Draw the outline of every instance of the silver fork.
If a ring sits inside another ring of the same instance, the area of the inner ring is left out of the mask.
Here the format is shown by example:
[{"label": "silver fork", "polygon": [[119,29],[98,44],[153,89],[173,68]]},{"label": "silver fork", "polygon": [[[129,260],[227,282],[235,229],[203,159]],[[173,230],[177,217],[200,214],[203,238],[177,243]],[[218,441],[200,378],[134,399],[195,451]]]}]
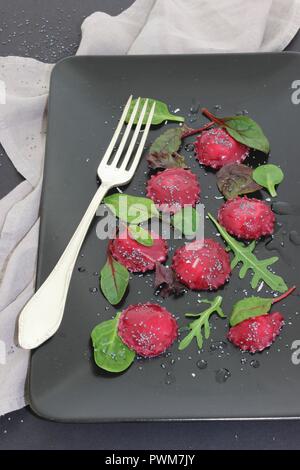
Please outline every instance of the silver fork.
[{"label": "silver fork", "polygon": [[127,184],[132,178],[140,160],[154,113],[155,103],[151,107],[143,133],[135,155],[132,157],[133,151],[139,135],[148,104],[148,100],[145,101],[131,140],[123,160],[117,168],[139,108],[140,98],[137,100],[116,153],[109,161],[125,121],[132,99],[130,95],[117,127],[110,143],[100,163],[97,171],[101,184],[90,203],[75,232],[53,270],[35,294],[24,307],[19,318],[19,343],[22,348],[32,349],[40,345],[53,335],[58,329],[63,317],[65,304],[70,281],[74,266],[88,229],[100,203],[109,189]]}]

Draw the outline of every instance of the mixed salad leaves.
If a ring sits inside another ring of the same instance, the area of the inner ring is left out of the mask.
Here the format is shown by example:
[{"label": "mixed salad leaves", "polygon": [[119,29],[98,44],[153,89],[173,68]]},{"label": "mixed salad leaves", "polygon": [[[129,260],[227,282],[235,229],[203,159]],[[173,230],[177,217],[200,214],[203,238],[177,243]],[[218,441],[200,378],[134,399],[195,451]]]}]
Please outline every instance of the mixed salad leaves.
[{"label": "mixed salad leaves", "polygon": [[[125,297],[129,286],[130,273],[142,273],[155,270],[154,288],[161,297],[182,295],[189,289],[202,291],[217,290],[230,280],[231,272],[239,266],[239,278],[244,279],[248,271],[252,271],[251,286],[255,290],[262,281],[273,291],[283,294],[279,297],[269,298],[253,296],[238,300],[233,307],[229,320],[228,340],[244,351],[261,351],[272,344],[284,324],[283,316],[279,312],[269,313],[272,305],[290,295],[296,287],[288,288],[284,279],[269,269],[279,258],[258,259],[255,253],[256,244],[261,238],[274,233],[275,216],[271,208],[266,202],[248,195],[255,194],[263,188],[267,189],[272,197],[277,196],[275,186],[281,183],[284,177],[282,170],[274,164],[263,164],[254,169],[244,162],[253,149],[268,154],[270,150],[270,144],[262,129],[253,119],[245,115],[222,117],[216,116],[204,108],[201,113],[210,121],[200,129],[192,129],[183,124],[184,118],[170,112],[166,104],[156,100],[155,112],[152,125],[158,125],[167,121],[178,121],[180,125],[163,131],[150,146],[146,158],[151,176],[148,180],[145,198],[118,192],[106,197],[103,202],[119,220],[119,228],[114,239],[109,242],[106,263],[100,273],[100,288],[107,301],[116,307]],[[161,354],[178,338],[179,330],[175,317],[163,307],[157,304],[146,303],[128,306],[114,317],[95,326],[91,334],[96,365],[107,371],[118,373],[129,368],[136,356],[152,357]],[[216,172],[216,184],[225,200],[216,215],[208,214],[208,218],[215,227],[225,244],[209,239],[187,243],[175,250],[172,266],[164,266],[168,252],[167,241],[139,225],[153,218],[162,219],[165,213],[169,215],[169,223],[187,237],[196,233],[200,222],[195,206],[201,196],[201,187],[198,178],[189,168],[180,151],[185,138],[196,134],[195,155],[201,165],[209,167]],[[210,319],[213,314],[226,318],[222,308],[222,296],[218,295],[212,300],[202,300],[208,307],[200,313],[186,313],[185,316],[195,318],[187,326],[188,334],[180,333],[179,350],[187,348],[195,337],[199,351],[211,333]],[[134,104],[134,100],[127,116],[128,121]]]}]

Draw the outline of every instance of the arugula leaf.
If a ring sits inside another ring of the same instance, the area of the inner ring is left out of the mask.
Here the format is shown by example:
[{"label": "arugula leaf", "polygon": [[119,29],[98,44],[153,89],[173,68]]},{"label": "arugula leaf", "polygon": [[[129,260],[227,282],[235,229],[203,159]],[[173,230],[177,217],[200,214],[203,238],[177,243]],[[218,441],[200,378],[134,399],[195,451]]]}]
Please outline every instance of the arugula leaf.
[{"label": "arugula leaf", "polygon": [[154,203],[150,198],[133,196],[122,193],[116,193],[109,196],[105,197],[103,201],[107,206],[116,216],[122,220],[131,224],[138,224],[142,222],[146,221],[150,218],[155,217],[159,218],[159,213]]},{"label": "arugula leaf", "polygon": [[251,282],[251,286],[254,290],[258,285],[261,279],[272,289],[279,292],[284,292],[287,288],[285,281],[279,276],[271,272],[268,267],[278,261],[278,257],[274,257],[263,260],[258,260],[253,252],[255,245],[254,241],[247,246],[233,238],[214,218],[211,214],[207,214],[215,225],[225,241],[226,241],[229,247],[234,253],[234,257],[231,263],[231,268],[234,269],[238,263],[242,263],[239,275],[241,279],[245,277],[250,268],[253,272],[253,276]]},{"label": "arugula leaf", "polygon": [[137,241],[139,243],[145,246],[152,246],[154,242],[150,232],[142,227],[137,225],[128,225],[128,230],[130,237]]},{"label": "arugula leaf", "polygon": [[[143,124],[146,124],[151,108],[154,102],[156,103],[153,117],[151,125],[157,125],[167,120],[170,121],[184,122],[184,117],[175,114],[171,114],[168,109],[167,104],[161,101],[148,98],[148,106],[143,120]],[[141,98],[140,101],[139,108],[134,120],[134,124],[137,124],[140,113],[145,102],[146,98]],[[134,107],[137,100],[133,99],[130,106],[127,117],[126,118],[126,122],[128,122]]]},{"label": "arugula leaf", "polygon": [[226,117],[220,118],[215,116],[206,109],[202,109],[202,113],[211,120],[221,127],[225,128],[230,135],[237,141],[253,149],[259,150],[267,154],[269,153],[270,149],[270,145],[268,140],[261,128],[254,120],[247,116],[236,116]]},{"label": "arugula leaf", "polygon": [[272,306],[272,299],[252,296],[252,297],[242,299],[235,304],[230,318],[230,325],[234,326],[243,321],[249,318],[267,314]]},{"label": "arugula leaf", "polygon": [[235,304],[232,311],[230,319],[230,325],[234,326],[248,318],[266,314],[270,311],[272,304],[279,302],[289,296],[297,287],[293,286],[280,296],[272,298],[263,298],[254,296],[242,299]]},{"label": "arugula leaf", "polygon": [[241,194],[245,194],[254,192],[261,189],[261,186],[254,181],[252,177],[253,169],[248,166],[243,164],[234,163],[232,164],[228,164],[223,167],[218,171],[216,175],[217,179],[217,185],[221,193],[228,199],[232,199]]},{"label": "arugula leaf", "polygon": [[257,183],[266,188],[267,188],[272,197],[276,197],[277,193],[274,186],[280,184],[284,178],[284,175],[281,169],[277,165],[271,164],[266,164],[258,167],[253,171],[253,178]]},{"label": "arugula leaf", "polygon": [[99,324],[92,330],[91,337],[94,350],[94,359],[98,367],[110,372],[119,373],[127,369],[132,363],[135,357],[135,352],[131,350],[123,343],[118,334],[118,325],[120,314],[119,312],[114,319],[106,321]]},{"label": "arugula leaf", "polygon": [[172,225],[177,229],[184,235],[187,237],[195,237],[200,225],[200,216],[198,212],[194,207],[190,206],[185,206],[180,210],[173,215],[172,220]]},{"label": "arugula leaf", "polygon": [[100,273],[100,286],[103,293],[107,300],[113,305],[118,304],[122,299],[125,293],[128,286],[129,280],[129,273],[125,267],[117,261],[113,259],[111,255],[108,255],[107,261]]},{"label": "arugula leaf", "polygon": [[201,349],[203,345],[202,327],[204,330],[204,335],[205,339],[208,339],[210,335],[210,331],[209,318],[215,311],[220,317],[225,318],[225,314],[221,308],[222,298],[221,296],[217,296],[213,301],[205,300],[201,302],[210,304],[210,307],[204,311],[198,314],[192,314],[188,313],[184,315],[187,317],[199,317],[199,318],[190,323],[188,327],[191,331],[180,341],[179,346],[179,350],[183,350],[188,347],[192,340],[196,337],[198,348]]}]

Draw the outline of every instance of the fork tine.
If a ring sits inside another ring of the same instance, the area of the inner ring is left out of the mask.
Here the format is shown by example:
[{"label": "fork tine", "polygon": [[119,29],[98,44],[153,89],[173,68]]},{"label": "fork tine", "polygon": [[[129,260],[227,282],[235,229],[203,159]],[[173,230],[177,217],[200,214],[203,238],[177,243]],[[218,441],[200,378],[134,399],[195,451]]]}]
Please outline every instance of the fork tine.
[{"label": "fork tine", "polygon": [[124,109],[116,129],[104,155],[100,163],[100,165],[102,164],[106,164],[110,157],[118,138],[125,121],[126,116],[127,116],[132,99],[132,95],[130,95]]},{"label": "fork tine", "polygon": [[[148,98],[145,102],[143,107],[136,127],[129,146],[121,166],[120,169],[125,170],[131,156],[138,137],[144,118],[148,105]],[[147,128],[145,128],[144,133],[146,129]]]},{"label": "fork tine", "polygon": [[134,173],[140,160],[140,158],[144,149],[145,143],[149,132],[153,117],[156,103],[154,102],[151,108],[145,128],[138,148],[133,160],[131,167],[130,166],[129,171],[132,175]]},{"label": "fork tine", "polygon": [[121,156],[124,148],[126,144],[128,137],[132,127],[133,123],[138,111],[140,103],[140,98],[138,98],[135,105],[130,117],[130,118],[123,136],[117,150],[116,154],[115,154],[111,163],[112,166],[116,167]]}]

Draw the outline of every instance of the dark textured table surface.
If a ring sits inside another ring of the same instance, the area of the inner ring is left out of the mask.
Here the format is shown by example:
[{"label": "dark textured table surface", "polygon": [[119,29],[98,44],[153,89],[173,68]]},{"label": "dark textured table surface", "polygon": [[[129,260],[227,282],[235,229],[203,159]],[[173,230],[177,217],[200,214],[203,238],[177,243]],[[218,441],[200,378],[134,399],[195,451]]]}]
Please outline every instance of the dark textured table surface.
[{"label": "dark textured table surface", "polygon": [[[214,422],[168,423],[71,424],[48,422],[37,417],[27,408],[0,418],[0,449],[128,449],[181,449],[185,450],[194,449],[300,449],[300,421]],[[117,14],[134,2],[131,0],[69,0],[0,0],[0,55],[16,55],[32,57],[45,62],[54,62],[76,52],[80,38],[80,26],[84,18],[93,12],[101,10],[111,14]],[[22,180],[12,166],[0,144],[0,197],[2,197]],[[288,46],[288,50],[300,51],[300,35]]]}]

